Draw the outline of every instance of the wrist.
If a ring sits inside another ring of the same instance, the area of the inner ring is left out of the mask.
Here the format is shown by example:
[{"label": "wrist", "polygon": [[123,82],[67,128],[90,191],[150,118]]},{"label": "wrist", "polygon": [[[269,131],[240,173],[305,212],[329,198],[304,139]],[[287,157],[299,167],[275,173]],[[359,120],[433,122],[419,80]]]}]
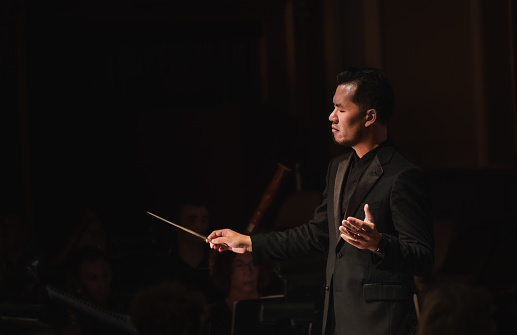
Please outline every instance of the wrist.
[{"label": "wrist", "polygon": [[387,238],[381,232],[380,234],[380,238],[377,244],[377,246],[375,250],[374,250],[376,253],[383,254],[385,253],[387,245]]}]

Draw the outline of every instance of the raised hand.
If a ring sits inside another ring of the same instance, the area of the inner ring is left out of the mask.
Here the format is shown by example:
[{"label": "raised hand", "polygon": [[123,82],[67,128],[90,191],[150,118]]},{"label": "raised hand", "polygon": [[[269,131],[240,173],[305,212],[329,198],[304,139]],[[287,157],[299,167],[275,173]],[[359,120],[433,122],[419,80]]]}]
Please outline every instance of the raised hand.
[{"label": "raised hand", "polygon": [[345,220],[342,221],[342,224],[339,228],[341,234],[340,236],[348,243],[360,249],[367,249],[372,251],[376,250],[383,235],[378,232],[374,223],[374,219],[369,209],[368,204],[365,204],[364,209],[365,213],[365,217],[364,221],[353,217],[349,217]]},{"label": "raised hand", "polygon": [[207,238],[207,242],[210,243],[211,248],[220,252],[227,250],[230,250],[236,253],[243,253],[247,251],[250,252],[252,251],[252,245],[250,236],[240,234],[230,229],[214,230]]}]

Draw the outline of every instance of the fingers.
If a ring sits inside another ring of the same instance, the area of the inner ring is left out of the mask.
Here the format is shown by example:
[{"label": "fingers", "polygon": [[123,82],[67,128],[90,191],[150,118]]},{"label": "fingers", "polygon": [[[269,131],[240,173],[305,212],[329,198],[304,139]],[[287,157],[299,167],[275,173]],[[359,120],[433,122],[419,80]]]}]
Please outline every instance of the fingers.
[{"label": "fingers", "polygon": [[[348,220],[343,220],[342,224],[339,228],[341,238],[342,238],[348,243],[360,249],[371,249],[374,240],[373,236],[375,232],[375,227],[372,222],[372,224],[366,223],[360,220],[353,218],[348,218]],[[373,227],[368,226],[372,225]]]},{"label": "fingers", "polygon": [[216,230],[209,234],[207,238],[210,240],[213,240],[219,237],[225,236],[228,234],[225,232],[230,230],[228,229],[224,229],[220,230]]},{"label": "fingers", "polygon": [[362,229],[350,224],[351,223],[347,220],[343,220],[342,222],[342,226],[339,227],[340,232],[343,234],[347,235],[347,237],[353,240],[358,241],[365,241],[369,240],[369,234],[367,230]]},{"label": "fingers", "polygon": [[210,242],[210,248],[219,252],[222,252],[227,250],[231,250],[231,248],[226,244],[219,244]]},{"label": "fingers", "polygon": [[[340,226],[339,229],[341,235],[345,240],[348,239],[356,240],[360,238],[360,235],[353,232],[352,230],[348,229],[344,226]],[[345,237],[342,236],[344,235]]]},{"label": "fingers", "polygon": [[210,248],[216,250],[220,252],[227,250],[230,250],[229,244],[231,241],[231,239],[225,236],[231,235],[231,230],[227,229],[223,229],[221,230],[216,230],[211,233],[207,236],[207,242],[210,243]]},{"label": "fingers", "polygon": [[360,248],[362,249],[361,245],[360,236],[349,232],[342,226],[339,229],[341,233],[340,236],[348,243],[358,248]]},{"label": "fingers", "polygon": [[369,209],[369,205],[367,204],[364,205],[365,217],[365,222],[373,223],[374,221],[374,219]]},{"label": "fingers", "polygon": [[346,220],[342,220],[342,224],[346,229],[355,234],[359,234],[371,231],[373,227],[370,226],[370,224],[352,217],[350,217]]},{"label": "fingers", "polygon": [[229,244],[232,242],[230,238],[224,237],[220,237],[210,238],[210,235],[206,241],[210,243],[210,247],[215,250],[222,251],[227,250],[231,250],[231,248]]},{"label": "fingers", "polygon": [[209,242],[211,248],[220,252],[227,250],[230,250],[237,253],[243,253],[246,251],[251,251],[251,240],[249,236],[243,235],[235,232],[229,229],[223,229],[214,231],[207,237],[207,242]]},{"label": "fingers", "polygon": [[208,242],[214,245],[226,245],[227,247],[226,239],[222,238],[216,238],[212,239],[209,239]]},{"label": "fingers", "polygon": [[357,234],[363,231],[363,229],[354,222],[353,223],[353,218],[348,218],[348,220],[343,220],[342,223],[342,227],[343,227],[348,231],[352,233]]},{"label": "fingers", "polygon": [[353,217],[349,217],[345,220],[342,221],[342,225],[339,227],[340,235],[346,242],[360,249],[365,249],[374,250],[378,244],[378,236],[379,234],[375,225],[373,216],[369,208],[368,204],[364,204],[365,217],[364,221],[358,219]]},{"label": "fingers", "polygon": [[373,222],[374,221],[369,221],[365,219],[367,221],[363,221],[353,217],[348,217],[346,221],[348,222],[348,226],[350,229],[354,228],[358,230],[367,231],[371,231],[375,226]]}]

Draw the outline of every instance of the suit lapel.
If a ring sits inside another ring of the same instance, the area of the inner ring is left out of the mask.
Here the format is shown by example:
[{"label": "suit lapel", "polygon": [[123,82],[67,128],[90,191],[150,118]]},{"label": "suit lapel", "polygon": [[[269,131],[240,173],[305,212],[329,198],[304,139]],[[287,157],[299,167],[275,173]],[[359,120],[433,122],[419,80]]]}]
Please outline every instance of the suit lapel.
[{"label": "suit lapel", "polygon": [[342,217],[341,219],[342,196],[342,192],[344,185],[343,181],[351,159],[352,155],[351,154],[348,158],[339,163],[336,175],[334,187],[334,213],[335,231],[335,235],[339,236],[339,226],[341,225]]},{"label": "suit lapel", "polygon": [[[395,151],[394,147],[390,144],[380,149],[378,153],[360,179],[353,195],[348,205],[346,213],[351,217],[357,211],[358,207],[363,201],[373,186],[383,173],[383,169],[382,166],[390,161]],[[340,164],[346,165],[341,173],[338,167],[338,174],[336,177],[334,204],[334,213],[337,237],[338,235],[335,251],[340,250],[345,242],[339,236],[338,229],[343,219],[341,216],[342,188],[344,187],[343,182],[344,175],[348,167],[351,156]]]}]

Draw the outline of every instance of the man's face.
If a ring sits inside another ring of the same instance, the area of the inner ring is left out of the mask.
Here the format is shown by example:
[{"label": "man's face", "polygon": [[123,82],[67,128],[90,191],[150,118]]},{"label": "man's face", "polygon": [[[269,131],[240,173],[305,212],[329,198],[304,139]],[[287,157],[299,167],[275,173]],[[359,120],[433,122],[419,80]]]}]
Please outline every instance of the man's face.
[{"label": "man's face", "polygon": [[198,233],[203,234],[208,230],[209,226],[208,209],[204,206],[186,205],[181,209],[180,220],[180,225],[181,225]]},{"label": "man's face", "polygon": [[356,91],[356,84],[345,84],[337,86],[333,100],[334,108],[328,119],[332,122],[332,130],[335,142],[342,145],[353,147],[362,141],[365,124],[365,113],[361,112],[360,107],[351,101]]},{"label": "man's face", "polygon": [[101,305],[105,305],[107,303],[110,292],[112,279],[112,273],[109,264],[103,259],[97,259],[95,260],[86,260],[82,262],[80,270],[80,285],[82,288],[83,298],[87,300],[95,302]]},{"label": "man's face", "polygon": [[253,264],[251,254],[247,253],[242,254],[236,254],[233,261],[232,266],[231,285],[231,289],[243,293],[257,293],[258,281],[259,267]]}]

